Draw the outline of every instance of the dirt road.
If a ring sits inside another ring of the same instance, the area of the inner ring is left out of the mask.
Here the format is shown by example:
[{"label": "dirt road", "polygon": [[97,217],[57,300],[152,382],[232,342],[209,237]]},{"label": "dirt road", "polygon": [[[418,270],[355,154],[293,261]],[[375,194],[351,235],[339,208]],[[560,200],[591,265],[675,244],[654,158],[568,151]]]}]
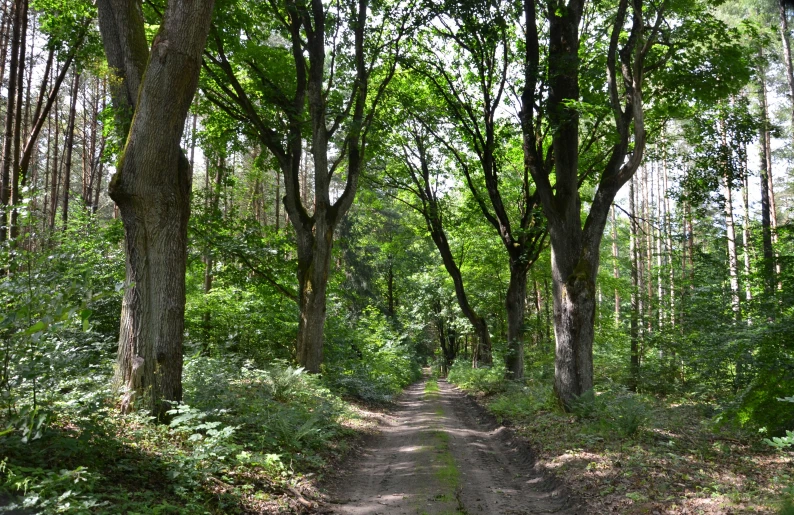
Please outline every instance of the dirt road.
[{"label": "dirt road", "polygon": [[398,409],[390,416],[381,434],[370,439],[361,453],[347,462],[349,470],[340,474],[329,488],[333,513],[354,515],[439,514],[537,514],[541,513],[572,514],[579,512],[554,484],[533,467],[532,457],[527,448],[510,437],[508,430],[488,421],[476,406],[460,392],[441,379],[437,382],[431,379],[410,387],[401,398]]}]

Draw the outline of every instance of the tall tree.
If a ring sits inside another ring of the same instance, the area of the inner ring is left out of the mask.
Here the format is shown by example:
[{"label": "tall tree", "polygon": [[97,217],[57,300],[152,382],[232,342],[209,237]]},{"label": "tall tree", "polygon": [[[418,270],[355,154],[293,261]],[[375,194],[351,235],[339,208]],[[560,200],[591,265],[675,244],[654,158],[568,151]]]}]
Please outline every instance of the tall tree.
[{"label": "tall tree", "polygon": [[[736,82],[718,68],[731,65],[723,55],[723,47],[733,50],[734,42],[713,36],[728,29],[707,12],[705,3],[648,2],[640,0],[619,0],[616,6],[600,12],[604,5],[583,0],[549,1],[540,10],[537,2],[525,0],[523,18],[525,33],[524,82],[520,116],[523,128],[525,165],[533,179],[549,227],[552,258],[556,347],[555,370],[555,390],[562,404],[569,408],[575,399],[593,388],[592,352],[596,293],[595,279],[600,257],[600,245],[611,205],[619,189],[633,176],[643,159],[647,135],[643,91],[647,76],[654,75],[654,83],[665,87],[653,89],[659,105],[669,98],[680,104],[686,89],[712,95],[725,94],[725,87],[713,88],[713,74],[720,74],[730,85]],[[708,91],[691,63],[709,61],[712,94]],[[586,107],[595,103],[611,112],[610,123]],[[600,159],[587,159],[594,134],[604,136],[594,148]],[[582,113],[587,112],[588,137],[580,141]],[[684,43],[696,26],[701,46]],[[598,45],[588,39],[608,33],[608,45]],[[602,65],[606,66],[606,92],[603,80],[588,80],[598,76]],[[583,184],[591,184],[595,193],[583,199]],[[587,200],[590,209],[583,213],[583,200]],[[587,19],[582,19],[588,2]],[[538,11],[547,19],[538,19]]]},{"label": "tall tree", "polygon": [[433,151],[434,138],[420,120],[402,117],[404,121],[401,131],[405,136],[399,140],[400,161],[408,176],[407,181],[387,171],[388,185],[409,192],[417,199],[419,203],[405,202],[422,215],[429,233],[442,259],[443,264],[454,284],[456,299],[461,310],[469,321],[477,338],[477,343],[472,356],[474,366],[492,364],[492,345],[487,321],[475,309],[472,305],[465,287],[460,265],[453,255],[453,251],[448,239],[444,221],[443,196],[444,173],[438,161],[443,159],[443,154]]},{"label": "tall tree", "polygon": [[[320,0],[309,2],[284,0],[256,3],[244,14],[232,11],[223,14],[226,23],[215,26],[206,58],[207,79],[204,89],[208,99],[242,125],[242,130],[256,140],[273,156],[284,180],[284,207],[296,234],[300,312],[297,339],[297,361],[310,372],[319,372],[323,357],[327,286],[335,230],[352,205],[365,159],[369,128],[381,99],[396,69],[396,57],[407,30],[410,5],[372,4],[367,0],[349,0],[326,5]],[[304,202],[301,191],[301,168],[307,139],[314,168],[313,212]],[[285,46],[265,44],[272,37],[271,30],[285,40]],[[239,20],[255,18],[260,27],[236,25]],[[241,41],[239,31],[244,31],[248,37]],[[274,19],[276,27],[266,27]],[[242,79],[243,73],[255,80]]]},{"label": "tall tree", "polygon": [[[449,138],[436,133],[440,144],[450,151],[483,217],[497,234],[507,255],[510,274],[505,299],[507,318],[507,332],[506,373],[510,379],[521,379],[524,374],[524,335],[528,271],[546,245],[547,232],[529,173],[514,173],[520,166],[511,160],[518,126],[504,114],[517,100],[511,79],[513,74],[510,64],[520,52],[510,21],[515,12],[510,5],[496,0],[483,2],[447,3],[431,25],[426,43],[421,45],[423,55],[410,61],[412,68],[425,78],[446,106],[448,121],[456,128]],[[460,73],[448,66],[449,59],[465,67],[470,73]]]},{"label": "tall tree", "polygon": [[191,166],[179,146],[188,110],[196,90],[201,64],[201,58],[210,26],[214,0],[169,0],[162,23],[149,51],[140,3],[135,0],[100,0],[98,4],[100,29],[109,65],[117,76],[111,93],[118,118],[119,129],[126,142],[118,168],[109,186],[110,196],[118,205],[125,231],[126,261],[126,286],[123,303],[118,354],[118,379],[125,390],[123,408],[130,409],[137,398],[158,417],[170,408],[168,401],[181,401],[182,346],[184,326],[186,251],[191,182]]}]

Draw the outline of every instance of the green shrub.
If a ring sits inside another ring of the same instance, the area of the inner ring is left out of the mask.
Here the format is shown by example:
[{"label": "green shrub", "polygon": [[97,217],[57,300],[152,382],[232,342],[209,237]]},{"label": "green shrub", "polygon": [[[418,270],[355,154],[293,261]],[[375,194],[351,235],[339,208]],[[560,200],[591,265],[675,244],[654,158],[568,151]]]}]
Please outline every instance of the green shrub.
[{"label": "green shrub", "polygon": [[490,395],[504,391],[507,387],[504,364],[500,362],[496,363],[491,367],[487,367],[474,369],[467,363],[459,360],[451,367],[447,377],[448,381],[464,389],[480,392]]}]

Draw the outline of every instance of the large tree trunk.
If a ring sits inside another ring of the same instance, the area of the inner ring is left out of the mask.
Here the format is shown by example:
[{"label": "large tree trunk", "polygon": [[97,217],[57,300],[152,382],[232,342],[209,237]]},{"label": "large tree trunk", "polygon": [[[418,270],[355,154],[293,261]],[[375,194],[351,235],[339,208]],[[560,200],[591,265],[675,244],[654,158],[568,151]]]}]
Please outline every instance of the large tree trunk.
[{"label": "large tree trunk", "polygon": [[[522,97],[521,117],[525,163],[532,176],[549,225],[554,301],[555,332],[557,344],[555,366],[555,391],[562,405],[569,410],[577,398],[593,388],[593,346],[596,299],[595,280],[599,264],[600,245],[611,205],[619,189],[634,175],[643,157],[645,141],[642,100],[643,62],[658,29],[653,28],[642,46],[637,46],[647,29],[641,14],[641,2],[634,2],[631,10],[632,36],[624,40],[620,36],[628,17],[629,7],[627,0],[620,1],[612,28],[607,57],[607,84],[615,125],[616,137],[607,162],[601,173],[592,203],[583,226],[579,188],[579,113],[573,105],[579,98],[579,25],[583,10],[583,1],[571,0],[566,7],[547,10],[548,34],[547,85],[548,97],[543,112],[536,107],[544,95],[538,91],[541,41],[537,27],[535,2],[525,0],[526,54],[524,65],[525,88]],[[539,118],[548,115],[550,127],[555,182],[552,186],[551,175]],[[657,12],[657,20],[650,26],[659,28],[662,12]],[[622,77],[618,86],[618,68]],[[634,150],[628,153],[631,142]]]},{"label": "large tree trunk", "polygon": [[524,375],[524,329],[527,277],[528,270],[525,261],[520,258],[511,256],[510,265],[510,277],[505,299],[507,318],[507,353],[505,359],[507,379],[521,379]]},{"label": "large tree trunk", "polygon": [[[326,311],[327,281],[330,269],[334,228],[326,223],[317,223],[315,229],[317,237],[298,239],[298,258],[299,302],[300,313],[297,345],[298,361],[308,372],[319,372],[323,357],[323,335]],[[322,218],[319,222],[325,222]]]},{"label": "large tree trunk", "polygon": [[125,390],[123,409],[128,410],[139,401],[160,418],[170,407],[170,402],[181,401],[182,347],[184,324],[187,223],[189,218],[191,176],[189,163],[180,147],[184,123],[197,86],[202,54],[210,25],[214,0],[170,0],[149,56],[140,6],[133,0],[99,0],[101,34],[109,63],[121,80],[116,82],[112,98],[122,116],[134,113],[134,118],[125,117],[121,126],[129,128],[124,154],[109,187],[111,196],[118,206],[125,229],[126,267],[127,272],[119,342],[117,378]]}]

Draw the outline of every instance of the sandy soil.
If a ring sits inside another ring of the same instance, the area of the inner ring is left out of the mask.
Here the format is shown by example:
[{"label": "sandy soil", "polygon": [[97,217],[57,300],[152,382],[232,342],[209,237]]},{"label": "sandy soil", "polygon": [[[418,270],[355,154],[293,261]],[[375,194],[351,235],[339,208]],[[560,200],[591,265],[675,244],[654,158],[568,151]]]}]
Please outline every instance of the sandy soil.
[{"label": "sandy soil", "polygon": [[385,418],[382,431],[368,440],[360,452],[350,458],[326,488],[331,502],[327,505],[332,513],[353,515],[440,514],[532,514],[547,513],[566,514],[583,513],[570,496],[538,467],[528,447],[513,436],[512,431],[500,426],[462,393],[444,381],[439,379],[437,389],[424,381],[409,388],[399,400],[397,410]]}]

